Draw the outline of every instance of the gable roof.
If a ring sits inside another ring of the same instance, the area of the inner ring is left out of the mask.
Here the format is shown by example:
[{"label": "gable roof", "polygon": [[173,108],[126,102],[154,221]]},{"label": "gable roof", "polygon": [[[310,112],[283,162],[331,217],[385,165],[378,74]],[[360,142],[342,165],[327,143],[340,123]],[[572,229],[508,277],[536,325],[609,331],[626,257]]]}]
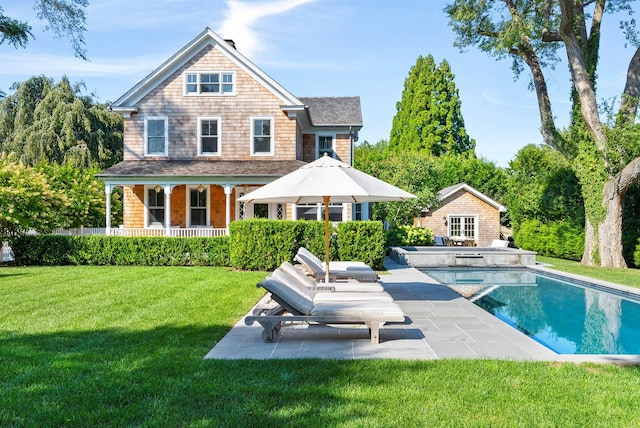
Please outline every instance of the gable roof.
[{"label": "gable roof", "polygon": [[312,126],[362,126],[362,116],[360,102],[360,97],[302,97],[298,98],[305,106],[308,110],[309,117],[309,121]]},{"label": "gable roof", "polygon": [[469,185],[465,183],[461,183],[441,189],[438,193],[438,199],[443,200],[447,198],[460,190],[464,190],[472,194],[478,198],[482,200],[488,204],[494,207],[500,212],[506,212],[507,208],[500,204],[483,193],[475,189]]},{"label": "gable roof", "polygon": [[182,67],[206,46],[211,45],[231,61],[261,84],[278,98],[290,109],[303,109],[303,103],[254,64],[232,46],[229,42],[222,38],[207,27],[207,28],[166,61],[139,82],[132,88],[114,102],[111,107],[115,111],[136,111],[135,105],[139,101],[173,73]]}]

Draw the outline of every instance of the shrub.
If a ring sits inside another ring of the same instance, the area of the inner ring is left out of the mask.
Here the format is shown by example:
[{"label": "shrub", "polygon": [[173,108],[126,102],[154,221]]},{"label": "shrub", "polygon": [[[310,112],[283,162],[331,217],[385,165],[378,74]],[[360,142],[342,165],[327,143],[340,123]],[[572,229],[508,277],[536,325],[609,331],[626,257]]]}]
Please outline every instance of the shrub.
[{"label": "shrub", "polygon": [[354,221],[352,222],[342,223],[338,224],[338,251],[340,260],[350,260],[361,261],[369,265],[375,269],[382,269],[386,250],[384,231],[382,223],[378,221]]},{"label": "shrub", "polygon": [[130,237],[104,236],[97,235],[81,236],[35,235],[37,236],[24,236],[12,239],[10,244],[14,253],[15,263],[21,265],[129,265],[166,266],[194,265],[203,266],[229,266],[229,237],[199,238]]},{"label": "shrub", "polygon": [[637,242],[633,256],[633,258],[635,266],[640,268],[640,237]]},{"label": "shrub", "polygon": [[518,230],[515,234],[515,240],[518,246],[524,249],[534,251],[543,256],[553,257],[577,261],[581,259],[584,247],[584,229],[582,226],[566,222],[559,221],[544,223],[538,220],[530,219],[522,222]]},{"label": "shrub", "polygon": [[434,239],[433,231],[429,228],[413,226],[399,226],[401,227],[394,228],[388,231],[387,236],[387,246],[420,246],[433,245]]}]

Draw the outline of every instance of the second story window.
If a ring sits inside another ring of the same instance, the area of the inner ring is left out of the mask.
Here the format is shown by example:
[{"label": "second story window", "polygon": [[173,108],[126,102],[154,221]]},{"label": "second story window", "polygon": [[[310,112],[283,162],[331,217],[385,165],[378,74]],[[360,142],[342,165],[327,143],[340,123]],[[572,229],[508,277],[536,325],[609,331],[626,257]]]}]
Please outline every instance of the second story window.
[{"label": "second story window", "polygon": [[197,73],[185,73],[185,93],[188,95],[231,95],[235,94],[235,72],[199,72]]},{"label": "second story window", "polygon": [[198,155],[220,155],[220,118],[216,117],[204,117],[198,119],[199,124],[198,133]]},{"label": "second story window", "polygon": [[317,149],[318,157],[322,157],[327,152],[328,156],[335,157],[334,144],[334,135],[317,135]]},{"label": "second story window", "polygon": [[273,120],[272,118],[259,118],[252,118],[251,140],[251,155],[273,155],[273,128],[272,124]]},{"label": "second story window", "polygon": [[145,145],[145,155],[160,156],[166,156],[168,153],[168,146],[167,142],[168,138],[168,121],[166,117],[149,117],[145,119],[144,133]]}]

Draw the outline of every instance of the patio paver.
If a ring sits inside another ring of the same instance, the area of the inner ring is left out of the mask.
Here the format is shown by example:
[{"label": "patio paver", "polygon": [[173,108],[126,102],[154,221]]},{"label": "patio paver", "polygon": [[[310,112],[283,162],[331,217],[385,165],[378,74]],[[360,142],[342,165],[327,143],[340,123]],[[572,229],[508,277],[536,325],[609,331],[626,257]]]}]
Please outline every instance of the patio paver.
[{"label": "patio paver", "polygon": [[622,356],[589,356],[559,355],[499,320],[444,286],[437,283],[413,267],[398,264],[387,257],[385,264],[389,274],[381,274],[381,282],[386,290],[402,308],[407,318],[404,323],[387,324],[380,331],[380,344],[371,344],[367,329],[363,326],[334,326],[300,325],[283,327],[280,333],[272,343],[264,343],[261,336],[262,328],[258,323],[247,327],[242,318],[230,331],[204,358],[211,359],[286,359],[309,358],[348,359],[384,359],[424,360],[448,358],[475,358],[521,360],[626,362],[638,360]]}]

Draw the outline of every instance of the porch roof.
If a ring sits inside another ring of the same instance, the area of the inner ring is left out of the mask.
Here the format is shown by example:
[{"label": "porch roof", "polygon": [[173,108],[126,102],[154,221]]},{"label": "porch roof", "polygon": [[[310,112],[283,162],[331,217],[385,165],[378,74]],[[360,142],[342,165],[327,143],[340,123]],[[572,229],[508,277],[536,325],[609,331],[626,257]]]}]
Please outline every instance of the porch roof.
[{"label": "porch roof", "polygon": [[203,179],[215,179],[252,178],[263,177],[270,181],[275,177],[283,176],[297,169],[307,163],[296,160],[257,160],[239,161],[217,160],[127,160],[119,163],[97,174],[98,178],[105,180],[130,179],[140,178],[146,181],[151,178],[175,179],[180,178]]}]

